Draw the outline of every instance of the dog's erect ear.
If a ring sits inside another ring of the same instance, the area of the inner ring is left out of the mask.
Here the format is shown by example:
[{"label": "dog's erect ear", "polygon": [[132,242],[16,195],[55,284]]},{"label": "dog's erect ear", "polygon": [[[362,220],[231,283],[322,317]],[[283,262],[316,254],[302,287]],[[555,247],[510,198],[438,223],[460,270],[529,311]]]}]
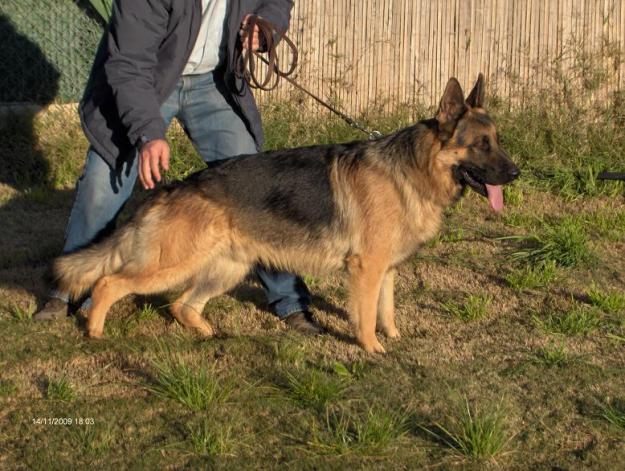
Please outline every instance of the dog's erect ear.
[{"label": "dog's erect ear", "polygon": [[480,73],[474,87],[467,98],[466,101],[469,106],[473,108],[483,108],[484,104],[485,96],[485,82],[484,77],[482,73]]},{"label": "dog's erect ear", "polygon": [[467,110],[462,89],[457,79],[452,77],[447,84],[437,112],[436,117],[441,134],[440,139],[445,140],[450,138],[454,131],[458,121]]}]

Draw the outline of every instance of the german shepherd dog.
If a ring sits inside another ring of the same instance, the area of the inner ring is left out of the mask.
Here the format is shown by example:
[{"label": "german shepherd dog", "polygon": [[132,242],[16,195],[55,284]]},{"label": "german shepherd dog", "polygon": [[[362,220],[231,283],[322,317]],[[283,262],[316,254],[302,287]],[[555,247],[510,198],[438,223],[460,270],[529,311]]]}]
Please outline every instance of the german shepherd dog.
[{"label": "german shepherd dog", "polygon": [[194,174],[183,181],[161,188],[140,208],[131,221],[101,242],[55,260],[54,271],[60,287],[76,299],[91,288],[93,304],[88,314],[88,336],[101,337],[107,312],[116,301],[129,294],[152,294],[183,286],[185,292],[172,304],[171,313],[180,323],[206,336],[213,336],[213,328],[201,315],[207,301],[233,288],[257,265],[297,273],[323,274],[343,268],[348,273],[349,311],[357,342],[368,352],[385,352],[376,335],[376,328],[390,338],[399,336],[394,319],[393,284],[395,268],[438,232],[444,209],[455,202],[467,187],[487,197],[492,209],[499,212],[503,207],[502,186],[517,177],[520,171],[501,148],[496,128],[483,108],[485,82],[481,74],[466,101],[458,80],[450,78],[435,117],[374,141],[306,147],[235,157]]}]

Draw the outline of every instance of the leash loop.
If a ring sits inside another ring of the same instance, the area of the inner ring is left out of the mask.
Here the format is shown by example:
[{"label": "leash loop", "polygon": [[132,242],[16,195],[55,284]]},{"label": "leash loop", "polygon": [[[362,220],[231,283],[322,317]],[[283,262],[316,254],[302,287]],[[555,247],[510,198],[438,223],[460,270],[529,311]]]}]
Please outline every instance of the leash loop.
[{"label": "leash loop", "polygon": [[[359,130],[368,135],[369,140],[376,140],[384,136],[378,130],[369,130],[349,116],[332,106],[297,83],[292,77],[298,64],[298,50],[292,40],[285,34],[280,35],[270,22],[256,15],[247,16],[247,22],[242,27],[242,36],[235,53],[235,76],[247,83],[250,88],[271,91],[277,87],[281,79],[284,79],[334,113],[352,127]],[[276,51],[277,42],[284,41],[291,57],[290,65],[286,71],[281,69]],[[263,79],[259,79],[257,74],[255,58],[259,59],[267,65],[267,71]],[[253,51],[253,33],[256,27],[258,28],[261,51]],[[242,48],[245,41],[246,48]],[[262,55],[267,54],[267,59]],[[237,90],[239,94],[243,90]]]},{"label": "leash loop", "polygon": [[[281,78],[286,78],[294,74],[298,61],[298,51],[296,46],[285,34],[280,36],[268,21],[256,15],[250,15],[242,29],[242,36],[236,52],[235,72],[236,76],[245,80],[251,88],[266,91],[270,91],[276,88]],[[287,70],[281,70],[276,49],[277,43],[281,41],[285,42],[292,60]],[[268,66],[267,72],[261,81],[257,74],[255,57],[259,58]],[[267,53],[267,58],[263,57],[259,51],[255,51],[253,47],[254,31],[257,27],[262,51]],[[242,48],[244,41],[246,46]]]}]

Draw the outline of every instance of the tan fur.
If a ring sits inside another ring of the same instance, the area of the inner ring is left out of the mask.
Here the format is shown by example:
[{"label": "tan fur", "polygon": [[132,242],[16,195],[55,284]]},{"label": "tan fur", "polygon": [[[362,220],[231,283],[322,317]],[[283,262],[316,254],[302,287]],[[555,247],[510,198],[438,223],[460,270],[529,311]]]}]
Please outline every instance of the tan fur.
[{"label": "tan fur", "polygon": [[184,284],[187,288],[171,309],[173,316],[182,324],[208,336],[213,334],[213,329],[201,315],[206,301],[232,288],[243,279],[258,257],[266,265],[289,271],[322,274],[343,268],[349,273],[350,311],[358,342],[369,352],[384,352],[375,335],[376,318],[380,317],[380,328],[390,337],[397,336],[392,305],[392,269],[438,230],[442,212],[442,205],[449,202],[451,180],[436,188],[437,201],[426,201],[397,176],[390,175],[375,168],[364,168],[350,174],[337,167],[333,172],[335,184],[334,192],[348,229],[342,233],[330,227],[321,243],[287,249],[266,245],[238,229],[236,214],[228,214],[229,209],[191,195],[169,200],[157,198],[139,218],[139,222],[127,226],[110,239],[80,252],[59,258],[55,265],[60,287],[77,297],[93,285],[93,304],[88,317],[88,334],[94,338],[102,335],[106,313],[117,300],[131,293],[147,294],[165,291]]},{"label": "tan fur", "polygon": [[412,168],[408,173],[388,164],[380,143],[371,143],[363,165],[351,166],[336,159],[329,170],[331,186],[337,214],[334,222],[321,229],[321,235],[313,237],[302,228],[300,238],[285,244],[269,243],[246,230],[241,211],[227,201],[218,201],[182,188],[158,195],[139,212],[132,222],[107,240],[77,253],[58,258],[55,265],[60,287],[76,297],[92,287],[93,304],[88,316],[88,334],[94,338],[102,335],[106,314],[113,303],[130,293],[147,294],[169,290],[177,286],[185,286],[183,294],[172,304],[171,313],[182,324],[206,336],[214,335],[213,327],[201,316],[207,300],[234,288],[258,262],[276,269],[298,273],[322,274],[341,269],[348,273],[349,310],[357,341],[367,352],[385,352],[376,335],[376,328],[389,337],[398,337],[393,307],[393,280],[396,267],[439,230],[444,209],[457,199],[460,189],[452,174],[451,167],[466,157],[466,153],[459,147],[444,148],[434,132],[427,131],[415,143],[414,154],[427,165]]}]

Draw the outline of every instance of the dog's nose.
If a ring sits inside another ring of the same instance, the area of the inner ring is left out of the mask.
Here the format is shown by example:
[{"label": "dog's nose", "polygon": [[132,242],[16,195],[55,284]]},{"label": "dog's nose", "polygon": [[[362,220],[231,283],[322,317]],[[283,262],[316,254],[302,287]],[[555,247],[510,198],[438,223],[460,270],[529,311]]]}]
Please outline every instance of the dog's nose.
[{"label": "dog's nose", "polygon": [[508,171],[508,173],[511,179],[515,179],[520,175],[520,171],[518,167],[514,166],[512,166]]}]

